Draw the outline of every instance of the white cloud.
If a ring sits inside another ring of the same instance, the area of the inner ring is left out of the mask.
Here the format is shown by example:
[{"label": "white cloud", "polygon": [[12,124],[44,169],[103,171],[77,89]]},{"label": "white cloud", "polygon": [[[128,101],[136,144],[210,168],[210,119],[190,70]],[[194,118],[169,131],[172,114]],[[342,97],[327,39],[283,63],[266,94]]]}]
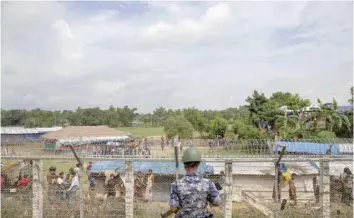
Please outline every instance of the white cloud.
[{"label": "white cloud", "polygon": [[116,5],[105,3],[107,7],[103,9],[87,8],[84,14],[78,7],[68,7],[67,3],[45,2],[8,2],[2,8],[2,108],[26,108],[73,109],[78,106],[96,106],[107,107],[111,104],[122,106],[126,104],[137,107],[141,111],[150,111],[159,106],[174,108],[192,106],[218,109],[245,104],[244,99],[255,89],[270,94],[275,91],[285,91],[296,92],[313,100],[319,97],[328,102],[335,96],[340,104],[346,104],[349,97],[349,81],[352,81],[353,47],[353,11],[352,2],[231,2],[227,3],[197,2],[153,2],[146,4],[137,3]]}]

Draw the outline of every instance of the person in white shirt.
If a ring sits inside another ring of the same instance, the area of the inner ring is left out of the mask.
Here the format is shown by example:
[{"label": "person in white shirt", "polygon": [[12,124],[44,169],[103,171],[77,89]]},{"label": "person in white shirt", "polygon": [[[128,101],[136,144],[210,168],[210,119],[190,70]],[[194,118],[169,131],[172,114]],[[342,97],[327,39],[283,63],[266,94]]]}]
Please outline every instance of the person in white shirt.
[{"label": "person in white shirt", "polygon": [[74,172],[73,173],[75,174],[72,180],[72,182],[68,190],[69,198],[69,205],[73,205],[71,204],[75,203],[76,199],[76,193],[77,191],[80,187],[79,180],[78,176],[79,170],[78,168],[74,168]]},{"label": "person in white shirt", "polygon": [[64,191],[63,193],[65,187],[64,186],[64,173],[62,172],[60,172],[56,182],[57,183],[58,197],[63,200],[65,199],[65,198]]},{"label": "person in white shirt", "polygon": [[57,180],[57,184],[60,185],[62,185],[64,181],[63,178],[64,178],[64,174],[65,173],[61,172],[60,171],[59,176]]}]

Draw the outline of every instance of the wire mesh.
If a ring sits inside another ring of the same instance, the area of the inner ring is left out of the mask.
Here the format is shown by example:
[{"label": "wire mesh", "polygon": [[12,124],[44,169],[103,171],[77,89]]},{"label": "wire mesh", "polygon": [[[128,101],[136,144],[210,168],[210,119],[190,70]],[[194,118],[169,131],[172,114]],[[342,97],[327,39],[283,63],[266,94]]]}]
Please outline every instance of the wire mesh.
[{"label": "wire mesh", "polygon": [[[67,144],[51,148],[45,145],[49,141],[39,140],[20,140],[13,142],[6,141],[9,152],[2,154],[4,165],[2,169],[2,179],[1,212],[2,217],[35,217],[33,206],[38,200],[34,192],[35,172],[40,178],[42,204],[40,210],[44,217],[126,217],[130,215],[129,205],[133,205],[132,217],[158,217],[169,209],[171,186],[176,180],[175,174],[174,149],[170,144],[162,146],[160,141],[148,139],[147,143],[136,141],[129,141],[112,144],[103,143],[99,144],[73,144],[75,150],[83,162],[83,166],[79,166]],[[324,217],[323,202],[329,198],[331,203],[326,206],[332,217],[352,217],[353,196],[352,191],[352,162],[343,160],[352,159],[352,139],[301,140],[277,140],[256,140],[233,140],[222,142],[212,142],[211,147],[208,140],[182,141],[179,152],[183,152],[191,143],[203,152],[203,161],[198,168],[201,176],[221,185],[223,189],[218,191],[225,206],[228,194],[232,196],[232,217],[265,217],[277,214],[283,217]],[[274,160],[279,156],[276,149],[278,144],[287,146],[287,152],[280,163],[279,189],[276,184]],[[226,178],[225,159],[232,160],[232,192],[228,192]],[[305,143],[305,146],[314,146],[313,152],[291,152],[292,143]],[[217,217],[226,217],[226,208],[207,207]],[[181,162],[178,170],[180,179],[186,174]],[[323,161],[328,161],[328,172],[321,172]],[[78,180],[78,187],[72,187],[76,176]],[[126,167],[127,162],[132,162],[132,170]],[[323,153],[331,145],[330,154]],[[40,160],[41,164],[32,159],[33,156]],[[133,195],[133,203],[126,199]],[[280,198],[276,196],[275,190],[279,190]],[[343,172],[346,166],[351,173]],[[52,166],[56,168],[55,172],[49,170]],[[127,178],[132,172],[132,180]],[[329,190],[327,195],[326,186]]]},{"label": "wire mesh", "polygon": [[[135,164],[134,173],[134,217],[159,217],[170,209],[169,203],[172,183],[173,185],[176,181],[176,174],[174,173],[176,170],[173,165],[166,165],[166,162],[154,163],[146,161],[140,165]],[[221,185],[224,183],[222,176],[213,174],[204,173],[200,173],[198,177],[210,180]],[[210,211],[214,213],[215,217],[223,217],[223,211],[217,208],[213,208],[209,205],[208,207]],[[178,170],[178,180],[180,181],[187,174],[181,170]],[[225,203],[225,198],[223,198],[222,189],[219,193],[223,203]],[[145,167],[141,165],[147,165]]]},{"label": "wire mesh", "polygon": [[[182,140],[178,147],[181,152],[192,145],[197,147],[201,152],[204,158],[276,158],[284,146],[286,149],[285,156],[290,158],[298,156],[311,158],[327,156],[336,157],[349,157],[353,155],[353,139],[347,138],[337,138],[335,139],[307,139],[285,140],[255,139],[225,139],[205,140],[201,139],[189,140]],[[70,157],[72,156],[70,145],[74,146],[77,153],[83,157],[93,157],[130,158],[174,158],[174,143],[153,139],[141,140],[101,141],[84,141],[80,142],[73,140],[62,143],[56,140],[30,140],[22,139],[2,141],[2,155],[10,155],[14,156],[23,155],[57,156]]]},{"label": "wire mesh", "polygon": [[23,160],[25,161],[11,161],[7,163],[6,167],[3,168],[1,172],[1,217],[32,217],[32,199],[33,195],[32,190],[32,177],[33,179],[31,164],[30,162]]},{"label": "wire mesh", "polygon": [[330,171],[333,173],[330,173],[330,184],[331,214],[335,217],[353,217],[353,177],[351,165],[354,163],[350,162],[342,162],[335,170],[332,162],[330,165]]}]

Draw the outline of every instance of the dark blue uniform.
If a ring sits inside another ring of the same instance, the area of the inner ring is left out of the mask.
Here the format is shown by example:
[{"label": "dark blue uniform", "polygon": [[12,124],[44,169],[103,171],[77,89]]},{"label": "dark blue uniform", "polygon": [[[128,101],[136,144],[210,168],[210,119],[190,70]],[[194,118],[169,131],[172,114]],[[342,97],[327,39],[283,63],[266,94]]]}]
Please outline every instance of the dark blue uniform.
[{"label": "dark blue uniform", "polygon": [[180,208],[175,217],[182,218],[204,218],[209,216],[210,214],[207,209],[207,203],[209,202],[215,204],[221,203],[221,199],[219,193],[214,184],[211,180],[203,178],[196,173],[188,174],[184,177],[176,182],[172,184],[171,190],[170,201],[170,207]]}]

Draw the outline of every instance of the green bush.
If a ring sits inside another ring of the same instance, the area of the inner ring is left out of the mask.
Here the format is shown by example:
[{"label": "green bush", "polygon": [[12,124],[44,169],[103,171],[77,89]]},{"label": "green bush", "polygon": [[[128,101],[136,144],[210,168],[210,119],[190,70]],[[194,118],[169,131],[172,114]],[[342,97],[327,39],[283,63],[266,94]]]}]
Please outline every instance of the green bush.
[{"label": "green bush", "polygon": [[240,139],[255,139],[266,138],[267,136],[266,132],[262,131],[261,133],[257,128],[252,125],[249,125],[244,122],[244,121],[236,120],[232,128],[233,132],[237,135],[238,135]]},{"label": "green bush", "polygon": [[336,134],[334,132],[328,131],[321,131],[316,134],[316,138],[323,139],[336,138]]}]

